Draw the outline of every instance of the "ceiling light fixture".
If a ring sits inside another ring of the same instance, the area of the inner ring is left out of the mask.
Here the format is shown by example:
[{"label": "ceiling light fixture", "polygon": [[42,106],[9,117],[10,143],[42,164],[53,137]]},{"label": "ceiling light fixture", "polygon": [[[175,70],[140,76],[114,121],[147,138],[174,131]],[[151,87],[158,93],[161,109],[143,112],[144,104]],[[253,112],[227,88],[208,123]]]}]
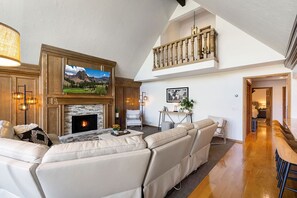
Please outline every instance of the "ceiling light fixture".
[{"label": "ceiling light fixture", "polygon": [[2,23],[0,23],[0,66],[20,66],[20,36],[19,32],[7,25]]},{"label": "ceiling light fixture", "polygon": [[195,24],[195,10],[194,13],[194,23],[192,29],[191,27],[191,31],[192,35],[196,35],[198,33],[198,29]]}]

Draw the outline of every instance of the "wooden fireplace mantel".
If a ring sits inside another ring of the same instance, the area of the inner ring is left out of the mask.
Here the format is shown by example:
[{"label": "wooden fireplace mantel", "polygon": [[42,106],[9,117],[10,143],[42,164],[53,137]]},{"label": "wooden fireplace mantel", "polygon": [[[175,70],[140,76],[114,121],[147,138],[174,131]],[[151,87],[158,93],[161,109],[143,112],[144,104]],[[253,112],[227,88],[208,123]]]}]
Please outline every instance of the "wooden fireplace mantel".
[{"label": "wooden fireplace mantel", "polygon": [[[83,105],[104,104],[104,127],[111,127],[115,120],[114,111],[115,113],[115,73],[114,69],[117,62],[109,60],[95,57],[47,45],[42,45],[40,60],[41,71],[40,84],[42,88],[40,91],[41,101],[41,105],[40,124],[47,133],[55,133],[58,135],[64,135],[64,110],[66,105]],[[95,69],[100,69],[104,68],[104,71],[110,72],[111,80],[107,95],[102,96],[91,94],[67,94],[63,93],[64,70],[66,64]]]},{"label": "wooden fireplace mantel", "polygon": [[112,105],[113,101],[113,97],[105,97],[87,96],[81,96],[63,95],[59,95],[57,96],[50,96],[49,95],[47,104],[67,105],[81,105],[100,104],[108,104]]}]

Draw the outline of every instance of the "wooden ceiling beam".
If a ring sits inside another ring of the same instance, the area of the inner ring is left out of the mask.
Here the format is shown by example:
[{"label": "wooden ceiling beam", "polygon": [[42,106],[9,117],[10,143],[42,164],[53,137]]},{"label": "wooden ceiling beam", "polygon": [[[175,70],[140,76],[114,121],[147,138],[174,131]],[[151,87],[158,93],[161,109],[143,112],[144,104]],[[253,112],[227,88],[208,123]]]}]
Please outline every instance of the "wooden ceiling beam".
[{"label": "wooden ceiling beam", "polygon": [[182,7],[185,6],[186,2],[186,0],[177,0],[177,1]]}]

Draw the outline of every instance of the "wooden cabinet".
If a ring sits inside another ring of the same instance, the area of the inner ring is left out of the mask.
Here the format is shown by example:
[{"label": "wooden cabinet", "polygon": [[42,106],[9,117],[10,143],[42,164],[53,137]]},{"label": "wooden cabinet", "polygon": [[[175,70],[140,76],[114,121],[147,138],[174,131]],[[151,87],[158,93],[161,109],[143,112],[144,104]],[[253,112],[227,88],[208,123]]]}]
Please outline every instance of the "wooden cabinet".
[{"label": "wooden cabinet", "polygon": [[125,128],[126,111],[127,109],[132,110],[137,110],[140,108],[139,104],[140,94],[140,90],[141,82],[136,82],[132,80],[134,79],[129,79],[116,77],[116,87],[115,85],[116,93],[116,102],[115,107],[119,110],[119,114],[120,118],[115,121],[117,121],[116,123],[120,124],[122,129]]},{"label": "wooden cabinet", "polygon": [[[0,120],[5,120],[9,121],[14,125],[24,124],[24,111],[19,110],[18,106],[22,101],[12,99],[12,94],[18,90],[18,86],[26,85],[27,91],[31,91],[30,93],[37,97],[38,104],[34,105],[30,105],[30,107],[27,111],[27,123],[35,123],[39,124],[39,116],[40,98],[38,94],[39,85],[38,81],[40,73],[40,67],[36,65],[23,64],[19,67],[12,67],[14,68],[6,67],[0,67]],[[23,92],[23,88],[20,86],[19,91]]]},{"label": "wooden cabinet", "polygon": [[[42,89],[40,89],[40,95],[42,96],[41,125],[49,133],[55,133],[58,135],[64,135],[64,109],[66,105],[77,105],[100,104],[104,104],[104,128],[110,127],[114,122],[115,117],[114,116],[115,97],[114,68],[116,66],[116,62],[83,54],[46,45],[42,45],[40,61],[41,65],[41,73],[40,84],[42,85]],[[110,72],[110,76],[111,80],[106,95],[102,96],[94,94],[71,94],[63,93],[64,71],[66,65],[71,65],[93,69],[102,70]]]}]

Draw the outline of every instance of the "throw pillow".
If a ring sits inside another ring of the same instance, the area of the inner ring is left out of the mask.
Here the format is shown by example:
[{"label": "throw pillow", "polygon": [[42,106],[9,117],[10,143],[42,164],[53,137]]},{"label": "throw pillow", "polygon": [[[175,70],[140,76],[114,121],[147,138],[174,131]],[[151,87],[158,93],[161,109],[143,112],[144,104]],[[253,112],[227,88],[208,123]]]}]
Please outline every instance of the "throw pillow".
[{"label": "throw pillow", "polygon": [[12,139],[14,135],[14,131],[12,125],[9,121],[1,120],[0,121],[0,137],[3,138],[7,138]]},{"label": "throw pillow", "polygon": [[53,144],[52,142],[47,135],[42,129],[37,126],[37,127],[34,128],[24,132],[20,133],[17,134],[17,135],[21,140],[31,142],[40,144],[50,146]]},{"label": "throw pillow", "polygon": [[14,130],[16,134],[19,134],[30,130],[34,128],[38,127],[38,125],[33,123],[29,124],[23,125],[17,125],[13,127]]}]

